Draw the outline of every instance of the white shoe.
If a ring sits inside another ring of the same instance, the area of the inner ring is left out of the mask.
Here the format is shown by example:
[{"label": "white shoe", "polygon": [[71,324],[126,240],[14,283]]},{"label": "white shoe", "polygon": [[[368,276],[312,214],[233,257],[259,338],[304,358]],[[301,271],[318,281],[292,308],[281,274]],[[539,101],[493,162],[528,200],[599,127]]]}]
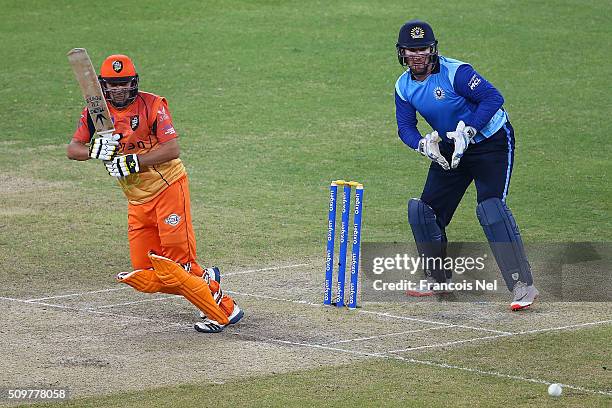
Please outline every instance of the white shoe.
[{"label": "white shoe", "polygon": [[203,322],[196,322],[194,325],[194,329],[199,332],[206,333],[218,333],[222,331],[226,325],[223,325],[212,319],[205,318]]},{"label": "white shoe", "polygon": [[212,278],[215,282],[220,283],[221,279],[221,275],[220,270],[217,266],[211,266],[213,267],[205,268],[202,277],[208,284]]},{"label": "white shoe", "polygon": [[[204,317],[202,322],[196,322],[194,325],[194,329],[199,332],[206,333],[218,333],[222,331],[227,325],[223,325],[215,320]],[[237,304],[234,303],[234,309],[232,313],[228,318],[229,322],[228,325],[237,323],[242,319],[244,315],[244,311],[239,308]]]},{"label": "white shoe", "polygon": [[521,281],[517,281],[513,289],[513,294],[514,298],[511,304],[511,310],[516,311],[528,308],[535,300],[539,294],[538,290],[532,285],[527,285]]},{"label": "white shoe", "polygon": [[[232,313],[229,317],[228,315],[229,324],[235,324],[239,322],[243,317],[244,316],[244,312],[234,301],[234,308]],[[208,320],[207,316],[202,312],[200,310],[200,317],[205,320]]]}]

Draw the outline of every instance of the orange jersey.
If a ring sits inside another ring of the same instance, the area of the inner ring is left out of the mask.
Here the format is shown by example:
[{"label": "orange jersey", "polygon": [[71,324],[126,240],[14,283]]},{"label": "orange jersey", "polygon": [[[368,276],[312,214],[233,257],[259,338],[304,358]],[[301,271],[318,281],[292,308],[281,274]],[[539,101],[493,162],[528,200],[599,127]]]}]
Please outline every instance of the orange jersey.
[{"label": "orange jersey", "polygon": [[[146,92],[139,92],[134,102],[124,109],[118,110],[109,104],[109,108],[117,134],[121,134],[119,154],[143,154],[158,148],[160,143],[165,143],[177,137],[167,103],[165,98]],[[174,182],[186,174],[184,166],[179,158],[164,163],[152,166],[141,166],[140,171],[119,180],[124,193],[131,204],[143,204],[153,199]],[[89,143],[95,132],[95,128],[86,108],[82,112],[76,131],[73,136],[73,140],[83,143]]]}]

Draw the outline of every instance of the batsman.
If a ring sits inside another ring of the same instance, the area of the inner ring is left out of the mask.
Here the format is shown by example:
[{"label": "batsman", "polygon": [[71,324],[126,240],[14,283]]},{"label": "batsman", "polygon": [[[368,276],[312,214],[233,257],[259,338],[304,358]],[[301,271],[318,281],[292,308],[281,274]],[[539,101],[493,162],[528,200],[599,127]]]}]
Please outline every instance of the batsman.
[{"label": "batsman", "polygon": [[[408,218],[419,252],[428,257],[445,257],[447,239],[445,231],[468,186],[474,181],[477,193],[476,214],[483,229],[507,287],[513,294],[511,310],[519,310],[529,307],[538,295],[516,221],[506,203],[514,161],[515,141],[514,132],[500,92],[468,63],[438,55],[438,42],[430,25],[421,20],[410,20],[401,27],[396,46],[398,60],[406,70],[398,79],[395,86],[396,117],[399,137],[408,146],[432,161],[421,196],[408,201]],[[450,281],[452,270],[426,270],[427,281],[442,283]],[[417,129],[417,111],[434,130],[422,137]],[[433,290],[421,290],[407,293],[416,296],[433,295]]]},{"label": "batsman", "polygon": [[[185,168],[179,156],[178,136],[175,130],[166,98],[139,90],[139,78],[132,60],[124,55],[110,55],[103,61],[96,84],[95,71],[92,78],[96,88],[103,96],[86,97],[86,100],[104,100],[109,104],[92,117],[87,107],[82,111],[77,128],[67,148],[68,159],[82,161],[94,159],[104,164],[109,175],[117,179],[128,201],[128,238],[133,271],[117,274],[117,280],[139,291],[149,293],[160,292],[181,295],[198,308],[203,319],[193,325],[197,331],[209,333],[221,332],[227,325],[236,323],[245,315],[232,298],[222,292],[220,285],[220,270],[214,267],[204,269],[196,262],[196,242],[191,218],[189,185]],[[114,132],[97,132],[94,120],[102,119],[105,112],[109,113],[114,124]],[[79,71],[75,69],[79,82]]]}]

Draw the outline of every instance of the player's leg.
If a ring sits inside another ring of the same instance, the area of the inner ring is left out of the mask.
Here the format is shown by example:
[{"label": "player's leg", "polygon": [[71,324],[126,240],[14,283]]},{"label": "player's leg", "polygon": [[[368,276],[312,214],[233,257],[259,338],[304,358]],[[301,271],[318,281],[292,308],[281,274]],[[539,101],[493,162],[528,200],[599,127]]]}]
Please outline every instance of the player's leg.
[{"label": "player's leg", "polygon": [[157,231],[161,244],[161,250],[160,254],[181,264],[193,274],[201,277],[203,273],[202,267],[196,261],[196,241],[191,218],[189,187],[187,177],[183,177],[172,184],[154,200],[157,227]]},{"label": "player's leg", "polygon": [[[471,181],[471,175],[460,166],[453,170],[443,170],[437,163],[431,163],[427,179],[420,199],[410,199],[408,203],[408,218],[419,253],[430,259],[437,258],[443,259],[446,255],[446,240],[445,228],[449,223],[459,203]],[[438,282],[445,282],[451,278],[452,272],[435,267],[427,268],[425,272],[427,279]],[[414,296],[421,296],[433,294],[433,291],[409,291],[408,294]]]},{"label": "player's leg", "polygon": [[148,255],[149,251],[161,252],[161,242],[158,234],[156,225],[157,221],[152,206],[148,204],[136,205],[128,204],[128,237],[130,248],[130,254],[133,271],[129,272],[122,272],[117,275],[117,281],[131,286],[136,290],[147,293],[154,293],[159,292],[177,294],[176,290],[165,286],[155,273]]},{"label": "player's leg", "polygon": [[[157,221],[161,243],[161,255],[181,264],[189,273],[198,277],[203,277],[210,289],[214,301],[232,323],[236,323],[242,317],[243,313],[232,298],[221,290],[219,281],[207,279],[204,270],[196,260],[196,241],[191,216],[189,185],[187,178],[183,177],[171,185],[158,198],[155,206],[157,217]],[[197,282],[191,280],[187,282]],[[203,311],[209,318],[211,317]]]},{"label": "player's leg", "polygon": [[488,140],[477,144],[468,157],[468,162],[473,173],[476,187],[478,204],[476,210],[477,216],[487,238],[508,289],[514,292],[514,299],[511,305],[513,310],[529,307],[538,295],[538,291],[533,285],[533,280],[531,270],[517,224],[511,211],[506,204],[506,198],[508,193],[514,158],[514,131],[508,122],[499,132]]}]

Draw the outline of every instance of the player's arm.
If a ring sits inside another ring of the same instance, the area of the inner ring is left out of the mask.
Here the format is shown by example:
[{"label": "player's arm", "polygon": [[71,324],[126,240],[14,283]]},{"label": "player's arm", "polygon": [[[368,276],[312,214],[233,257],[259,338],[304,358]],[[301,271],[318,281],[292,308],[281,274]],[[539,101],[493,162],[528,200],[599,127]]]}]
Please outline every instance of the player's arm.
[{"label": "player's arm", "polygon": [[396,112],[396,116],[398,127],[398,132],[399,136],[404,143],[413,149],[437,163],[446,170],[450,169],[447,160],[441,154],[439,150],[439,143],[441,139],[436,131],[422,137],[416,126],[417,125],[416,110],[410,103],[401,98],[397,91],[395,92]]},{"label": "player's arm", "polygon": [[494,86],[478,73],[468,64],[464,64],[458,68],[455,76],[453,85],[456,92],[477,107],[468,118],[464,121],[466,126],[470,126],[479,131],[484,128],[499,109],[503,106],[504,98]]},{"label": "player's arm", "polygon": [[178,139],[174,138],[164,143],[160,143],[158,148],[141,155],[138,155],[138,159],[141,166],[151,166],[163,163],[175,159],[179,158],[180,154],[180,150],[178,142]]},{"label": "player's arm", "polygon": [[118,156],[109,161],[105,162],[107,170],[111,176],[119,178],[125,177],[132,173],[137,173],[141,171],[142,166],[152,166],[173,160],[179,158],[180,151],[177,139],[173,138],[163,143],[159,143],[156,149],[143,154],[131,154]]},{"label": "player's arm", "polygon": [[115,135],[110,131],[103,134],[96,133],[94,125],[88,113],[87,107],[82,112],[75,132],[71,141],[67,147],[67,157],[72,160],[83,161],[87,160],[91,158],[105,161],[110,159],[117,153],[119,142],[119,135]]},{"label": "player's arm", "polygon": [[72,160],[83,161],[90,159],[89,152],[89,147],[84,143],[73,139],[67,146],[67,157]]},{"label": "player's arm", "polygon": [[408,146],[413,149],[418,150],[418,146],[421,135],[417,128],[417,122],[416,109],[408,102],[403,99],[396,90],[395,93],[396,117],[398,129],[398,134],[401,140]]}]

